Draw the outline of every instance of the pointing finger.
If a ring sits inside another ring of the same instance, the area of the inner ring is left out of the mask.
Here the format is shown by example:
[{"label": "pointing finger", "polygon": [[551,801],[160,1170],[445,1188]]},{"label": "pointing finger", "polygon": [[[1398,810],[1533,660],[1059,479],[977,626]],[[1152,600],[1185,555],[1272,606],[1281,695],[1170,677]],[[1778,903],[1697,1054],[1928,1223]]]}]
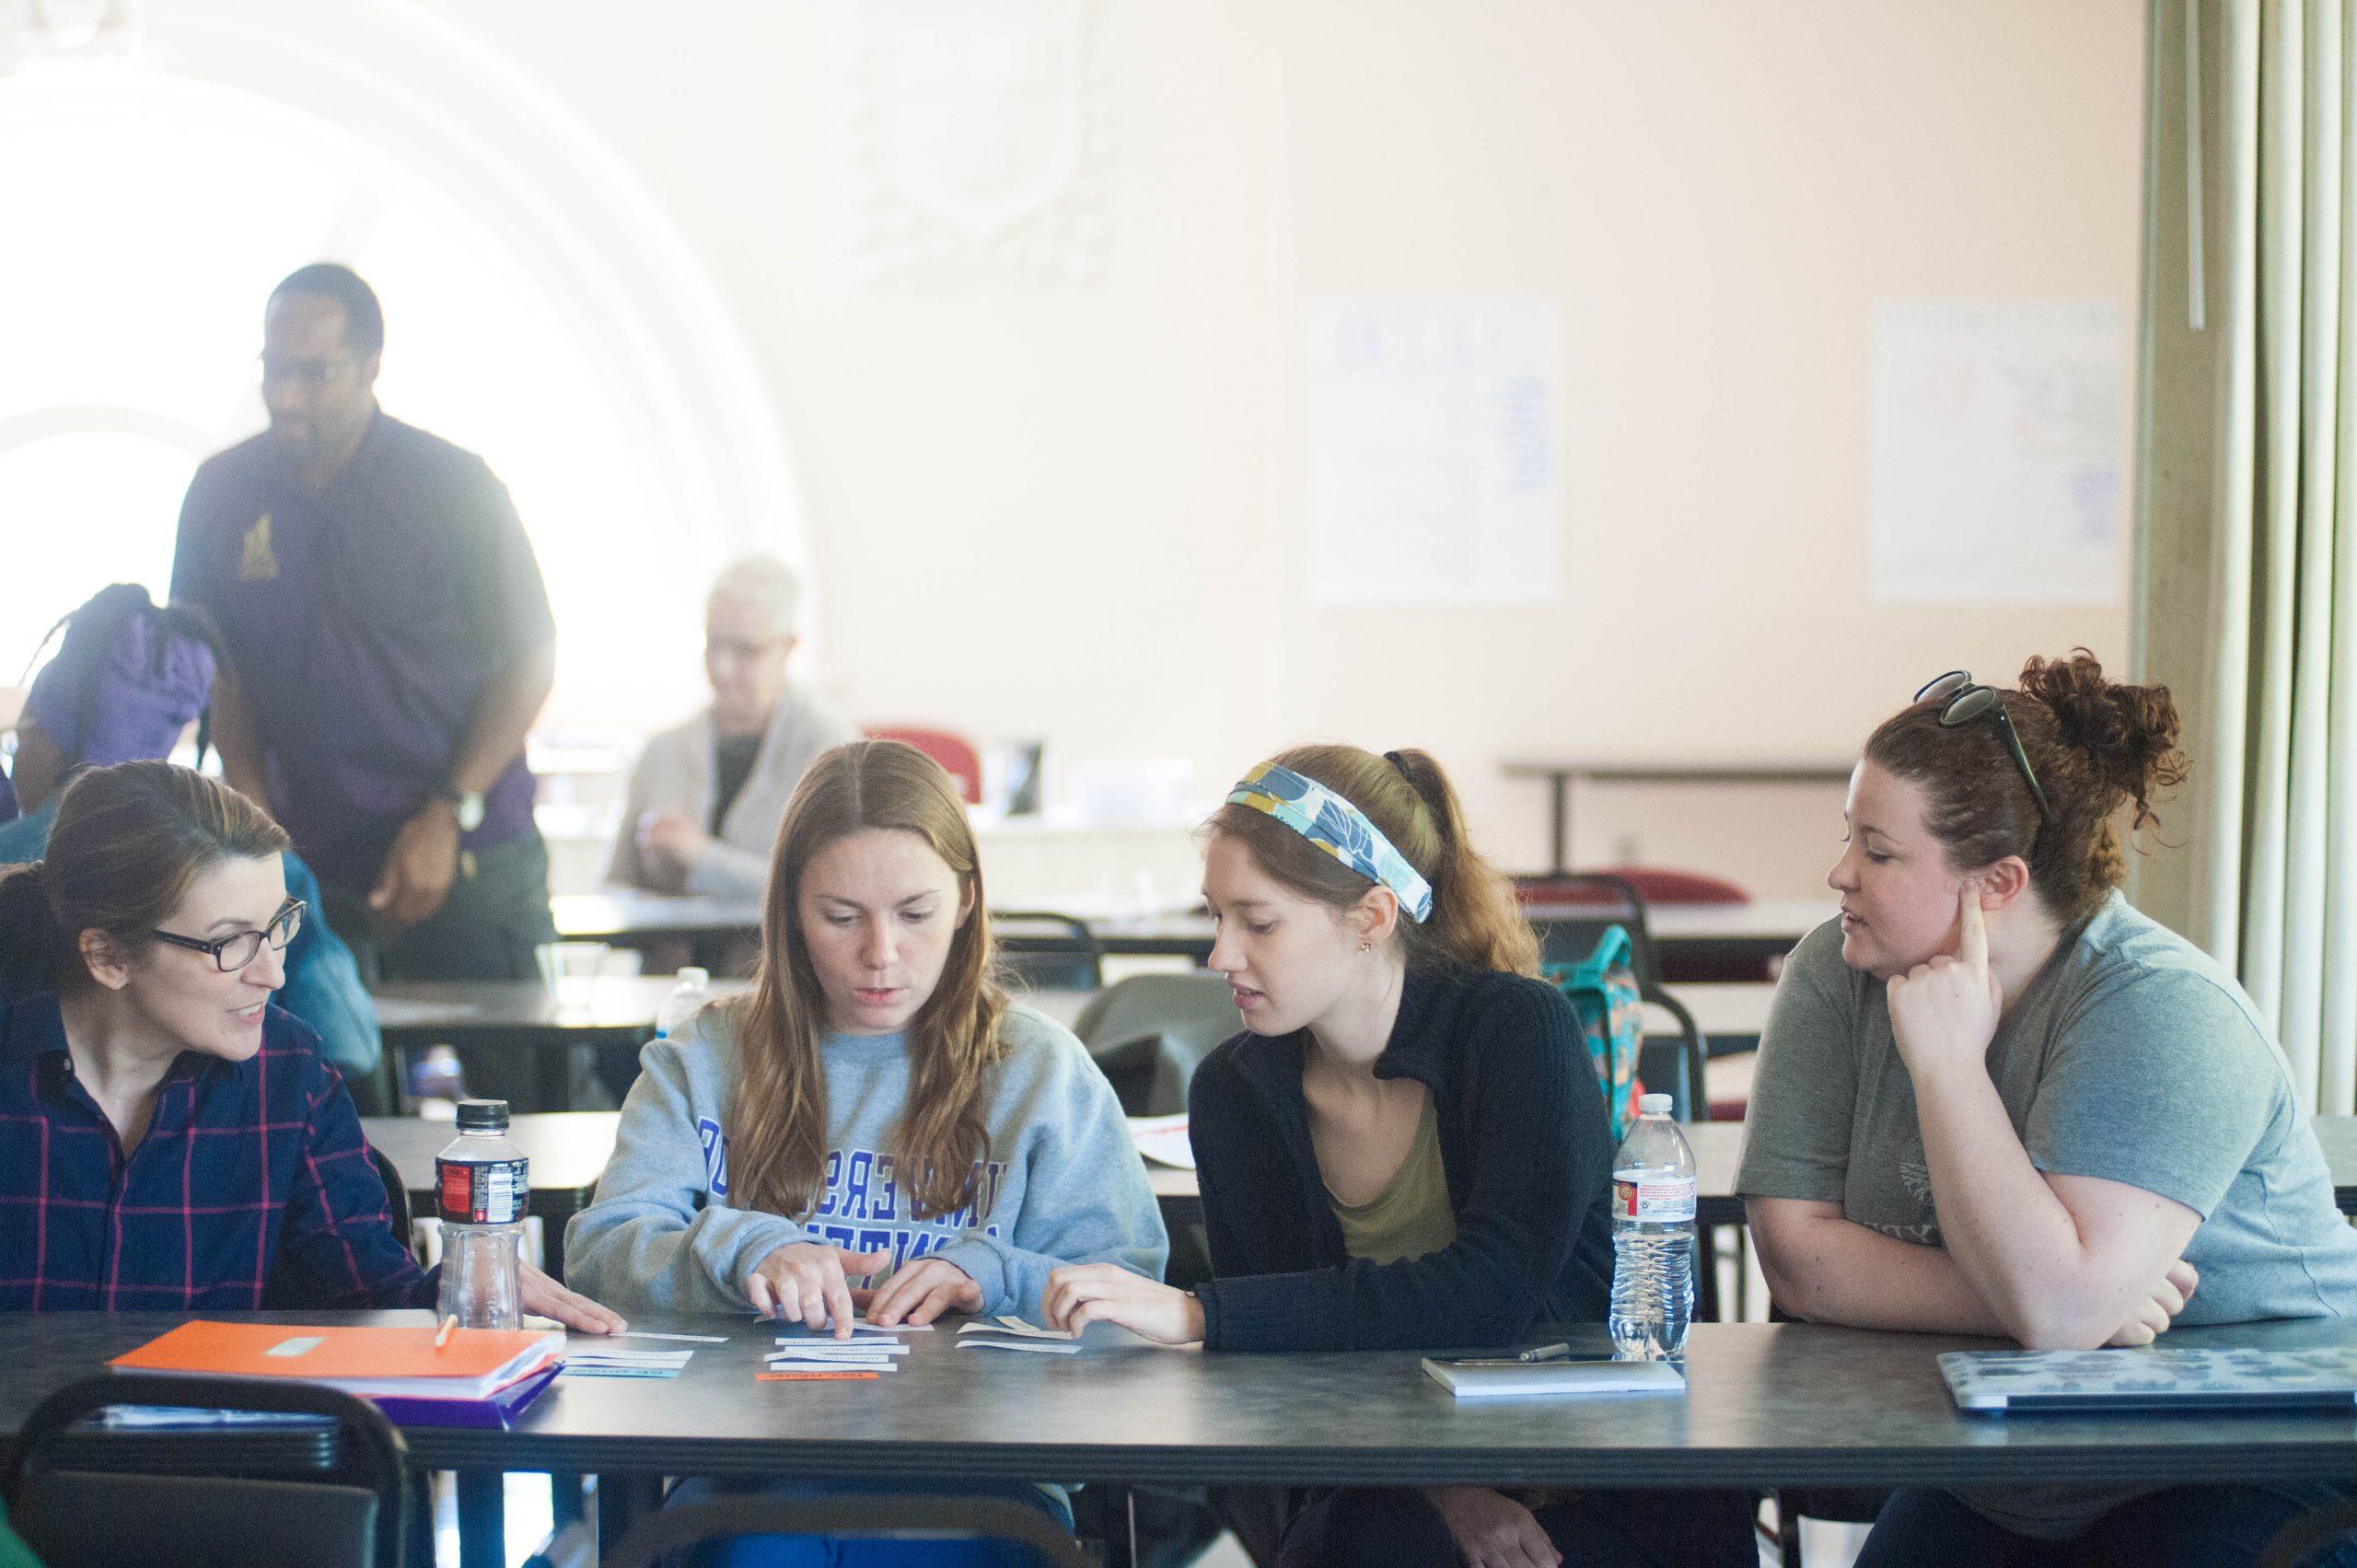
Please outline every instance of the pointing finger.
[{"label": "pointing finger", "polygon": [[1959,894],[1959,957],[1968,966],[1985,969],[1988,961],[1988,947],[1984,916],[1980,904],[1981,885],[1977,878],[1966,878]]}]

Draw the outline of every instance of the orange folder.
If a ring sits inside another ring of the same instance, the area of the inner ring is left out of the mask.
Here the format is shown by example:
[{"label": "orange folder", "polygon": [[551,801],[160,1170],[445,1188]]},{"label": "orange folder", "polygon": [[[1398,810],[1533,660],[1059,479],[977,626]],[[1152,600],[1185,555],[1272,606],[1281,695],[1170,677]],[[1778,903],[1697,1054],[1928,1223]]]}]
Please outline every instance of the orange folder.
[{"label": "orange folder", "polygon": [[319,1326],[191,1320],[110,1363],[118,1369],[293,1377],[331,1383],[355,1392],[398,1392],[423,1388],[481,1398],[563,1351],[565,1336],[557,1331],[457,1329],[437,1350],[435,1326],[407,1327]]}]

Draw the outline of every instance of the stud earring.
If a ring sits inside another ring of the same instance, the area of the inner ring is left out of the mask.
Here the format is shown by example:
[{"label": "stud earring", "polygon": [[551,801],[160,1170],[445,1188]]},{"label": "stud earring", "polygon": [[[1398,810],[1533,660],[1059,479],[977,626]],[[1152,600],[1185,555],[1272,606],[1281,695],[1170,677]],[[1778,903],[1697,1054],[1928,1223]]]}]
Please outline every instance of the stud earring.
[{"label": "stud earring", "polygon": [[1369,941],[1363,940],[1358,946],[1356,950],[1360,953],[1364,954],[1371,951],[1371,945]]}]

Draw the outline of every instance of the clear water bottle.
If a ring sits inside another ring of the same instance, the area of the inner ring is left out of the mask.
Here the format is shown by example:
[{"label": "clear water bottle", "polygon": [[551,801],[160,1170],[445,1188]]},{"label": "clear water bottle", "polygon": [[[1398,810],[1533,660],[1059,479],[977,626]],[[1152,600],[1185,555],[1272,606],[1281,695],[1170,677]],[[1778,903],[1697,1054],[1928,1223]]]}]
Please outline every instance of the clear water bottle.
[{"label": "clear water bottle", "polygon": [[509,1111],[504,1099],[469,1099],[459,1102],[456,1118],[460,1135],[436,1157],[436,1185],[443,1244],[437,1312],[468,1328],[514,1329],[520,1325],[520,1251],[528,1191],[527,1157],[508,1137]]},{"label": "clear water bottle", "polygon": [[1615,1264],[1608,1322],[1620,1358],[1649,1361],[1680,1355],[1692,1310],[1697,1176],[1693,1153],[1670,1114],[1671,1096],[1647,1093],[1640,1100],[1640,1117],[1614,1156],[1613,1218]]},{"label": "clear water bottle", "polygon": [[658,1009],[656,1021],[657,1037],[674,1038],[704,1005],[712,1000],[708,970],[699,967],[683,967],[678,970],[676,985]]}]

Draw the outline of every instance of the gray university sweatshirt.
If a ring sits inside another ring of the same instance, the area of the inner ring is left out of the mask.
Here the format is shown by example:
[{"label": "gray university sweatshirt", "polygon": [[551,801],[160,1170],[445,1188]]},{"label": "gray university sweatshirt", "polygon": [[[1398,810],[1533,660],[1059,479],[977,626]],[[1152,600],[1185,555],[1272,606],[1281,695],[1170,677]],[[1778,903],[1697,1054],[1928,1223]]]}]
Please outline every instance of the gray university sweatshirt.
[{"label": "gray university sweatshirt", "polygon": [[591,1207],[573,1218],[567,1232],[567,1283],[621,1311],[743,1312],[750,1309],[742,1283],[761,1258],[791,1242],[822,1242],[854,1250],[889,1249],[895,1263],[938,1254],[981,1285],[984,1314],[1018,1313],[1036,1321],[1048,1272],[1065,1263],[1110,1262],[1159,1280],[1168,1245],[1157,1207],[1111,1087],[1072,1032],[1022,1004],[1009,1006],[999,1027],[1009,1055],[983,1075],[981,1117],[988,1139],[972,1205],[949,1214],[920,1219],[892,1168],[891,1143],[911,1077],[905,1036],[829,1036],[820,1045],[830,1135],[823,1190],[811,1211],[794,1218],[733,1205],[726,1131],[742,1072],[733,1022],[742,1003],[709,1005],[674,1037],[650,1042],[621,1112],[616,1147]]}]

